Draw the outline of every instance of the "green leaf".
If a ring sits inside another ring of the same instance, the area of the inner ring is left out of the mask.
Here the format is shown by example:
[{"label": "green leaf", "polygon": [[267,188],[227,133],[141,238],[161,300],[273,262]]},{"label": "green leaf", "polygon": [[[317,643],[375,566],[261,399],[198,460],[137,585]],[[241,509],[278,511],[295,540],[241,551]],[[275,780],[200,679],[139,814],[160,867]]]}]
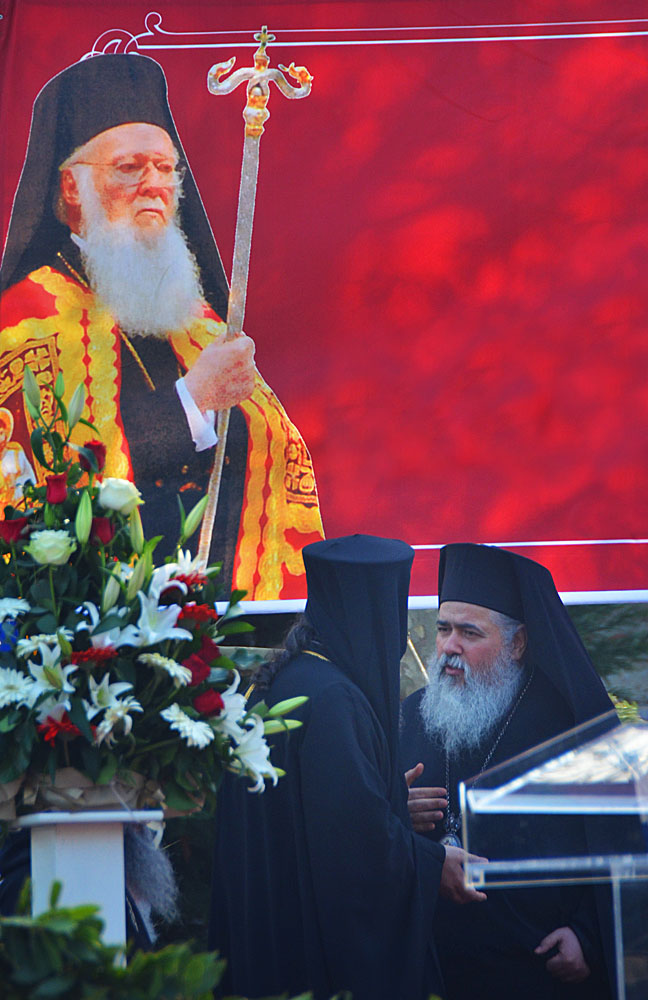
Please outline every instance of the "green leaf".
[{"label": "green leaf", "polygon": [[55,880],[52,884],[50,892],[50,899],[49,901],[50,909],[54,909],[57,905],[61,895],[62,889],[62,884],[59,880]]},{"label": "green leaf", "polygon": [[100,785],[108,784],[112,779],[116,772],[118,764],[117,758],[113,755],[110,756],[103,765],[98,775],[97,782]]},{"label": "green leaf", "polygon": [[253,625],[248,622],[235,621],[233,622],[228,622],[219,626],[219,633],[226,636],[229,635],[253,632],[255,629],[254,625]]},{"label": "green leaf", "polygon": [[78,727],[84,737],[91,743],[93,739],[89,721],[86,715],[85,709],[80,698],[76,697],[71,697],[70,702],[70,709],[68,713],[71,722]]},{"label": "green leaf", "polygon": [[99,434],[99,432],[94,424],[81,416],[77,422],[87,427],[97,434]]},{"label": "green leaf", "polygon": [[181,811],[195,810],[196,806],[195,800],[185,793],[175,781],[166,781],[164,787],[165,804],[168,808]]},{"label": "green leaf", "polygon": [[35,458],[39,464],[49,469],[50,467],[45,458],[43,446],[43,431],[41,427],[35,427],[31,434],[30,440],[32,451]]},{"label": "green leaf", "polygon": [[64,393],[64,381],[63,376],[60,371],[57,376],[53,390],[53,391],[55,397],[59,402],[62,398]]}]

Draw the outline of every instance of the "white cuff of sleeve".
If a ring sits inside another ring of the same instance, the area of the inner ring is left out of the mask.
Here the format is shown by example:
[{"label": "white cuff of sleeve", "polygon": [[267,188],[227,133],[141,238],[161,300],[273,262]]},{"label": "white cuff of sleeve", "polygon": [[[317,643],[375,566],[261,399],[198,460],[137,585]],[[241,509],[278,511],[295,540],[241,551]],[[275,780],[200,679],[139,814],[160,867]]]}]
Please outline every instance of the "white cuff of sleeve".
[{"label": "white cuff of sleeve", "polygon": [[198,452],[203,451],[215,446],[218,440],[215,428],[215,415],[213,410],[207,411],[203,414],[194,401],[182,377],[175,384],[176,391],[186,416],[191,436]]}]

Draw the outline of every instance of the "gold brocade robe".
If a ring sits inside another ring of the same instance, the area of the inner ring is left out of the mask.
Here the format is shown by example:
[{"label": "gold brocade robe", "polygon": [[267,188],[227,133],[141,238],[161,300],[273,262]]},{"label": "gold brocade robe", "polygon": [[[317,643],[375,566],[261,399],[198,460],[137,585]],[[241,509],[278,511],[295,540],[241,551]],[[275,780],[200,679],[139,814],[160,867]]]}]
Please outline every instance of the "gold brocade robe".
[{"label": "gold brocade robe", "polygon": [[[13,436],[31,458],[29,439],[33,424],[22,398],[23,367],[28,363],[42,388],[43,408],[51,407],[51,394],[46,391],[61,371],[65,380],[66,403],[79,382],[86,386],[86,417],[95,425],[108,452],[103,475],[133,479],[128,443],[123,430],[120,412],[120,331],[110,314],[87,286],[45,265],[8,290],[0,302],[0,405],[11,409],[15,423]],[[262,600],[303,597],[306,592],[301,550],[304,545],[324,537],[311,459],[302,437],[271,390],[257,372],[253,395],[238,405],[244,415],[248,432],[248,452],[244,492],[231,587],[247,591],[247,599]],[[204,316],[196,320],[191,329],[170,335],[170,343],[182,369],[188,369],[208,342],[225,337],[225,326],[208,307]],[[80,445],[90,436],[84,425],[76,425],[71,440]]]}]

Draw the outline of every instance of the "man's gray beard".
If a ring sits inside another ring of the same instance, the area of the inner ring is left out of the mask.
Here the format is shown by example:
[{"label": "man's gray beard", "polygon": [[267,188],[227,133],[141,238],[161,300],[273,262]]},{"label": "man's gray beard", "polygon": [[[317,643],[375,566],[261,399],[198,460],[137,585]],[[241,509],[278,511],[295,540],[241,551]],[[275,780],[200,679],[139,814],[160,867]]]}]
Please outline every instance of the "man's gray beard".
[{"label": "man's gray beard", "polygon": [[176,220],[172,219],[162,231],[143,233],[126,223],[112,223],[108,220],[94,187],[91,175],[76,168],[84,223],[82,259],[91,287],[110,312],[123,331],[131,334],[164,338],[171,332],[189,328],[201,311],[203,296],[197,263]]},{"label": "man's gray beard", "polygon": [[[473,672],[461,657],[441,655],[433,657],[429,665],[429,683],[419,706],[426,734],[444,747],[450,756],[477,748],[512,706],[521,685],[524,673],[518,662],[511,658],[510,649],[503,649],[493,662],[486,676]],[[464,682],[441,672],[445,665],[460,667],[464,669]]]},{"label": "man's gray beard", "polygon": [[124,829],[125,874],[126,884],[137,904],[151,939],[155,940],[156,934],[150,917],[151,911],[167,922],[172,922],[178,916],[178,890],[174,872],[167,852],[155,846],[153,835],[148,828],[135,824],[125,824]]}]

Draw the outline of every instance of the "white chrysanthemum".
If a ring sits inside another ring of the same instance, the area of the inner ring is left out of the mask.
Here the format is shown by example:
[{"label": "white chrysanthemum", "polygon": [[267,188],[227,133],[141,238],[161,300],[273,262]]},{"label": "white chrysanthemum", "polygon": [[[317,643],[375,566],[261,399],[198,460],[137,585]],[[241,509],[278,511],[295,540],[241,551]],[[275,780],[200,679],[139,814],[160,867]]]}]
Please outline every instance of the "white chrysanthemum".
[{"label": "white chrysanthemum", "polygon": [[109,673],[106,673],[98,684],[93,676],[89,676],[89,682],[90,702],[84,700],[84,705],[88,719],[92,719],[98,712],[111,708],[119,704],[118,697],[126,691],[132,689],[132,684],[124,682],[109,683]]},{"label": "white chrysanthemum", "polygon": [[38,650],[41,645],[45,645],[54,650],[59,650],[58,635],[60,634],[69,642],[73,637],[73,633],[71,629],[65,627],[61,627],[56,634],[37,634],[21,639],[17,642],[16,649],[18,656],[25,658]]},{"label": "white chrysanthemum", "polygon": [[170,724],[171,729],[176,730],[189,746],[195,746],[201,749],[207,746],[214,738],[215,734],[211,727],[205,722],[191,719],[177,704],[173,704],[159,714]]},{"label": "white chrysanthemum", "polygon": [[30,610],[30,605],[25,599],[5,597],[0,599],[0,623],[7,618],[14,618],[23,612]]},{"label": "white chrysanthemum", "polygon": [[63,667],[60,662],[60,648],[52,649],[44,644],[40,644],[38,650],[41,656],[41,663],[35,663],[29,659],[27,665],[33,679],[33,683],[30,696],[32,706],[39,696],[44,693],[64,694],[73,693],[75,689],[68,679],[70,674],[77,670],[77,665],[71,664]]},{"label": "white chrysanthemum", "polygon": [[256,783],[249,790],[253,792],[260,792],[264,790],[264,776],[270,777],[275,786],[278,780],[278,773],[269,760],[269,748],[264,737],[264,723],[258,716],[252,715],[248,721],[250,728],[246,729],[243,736],[234,750],[234,754],[239,763],[242,770],[252,778],[256,779]]},{"label": "white chrysanthemum", "polygon": [[149,666],[158,667],[166,672],[174,681],[177,687],[188,685],[192,678],[192,673],[190,669],[180,664],[172,658],[169,658],[157,653],[140,654],[137,661]]},{"label": "white chrysanthemum", "polygon": [[33,704],[30,696],[33,684],[33,680],[18,670],[11,668],[0,668],[0,708],[5,707],[12,703],[17,703],[25,705],[29,705]]},{"label": "white chrysanthemum", "polygon": [[188,630],[175,626],[181,610],[179,605],[172,605],[160,608],[156,597],[148,598],[141,590],[138,594],[141,607],[141,613],[137,623],[137,638],[136,645],[141,646],[155,645],[168,639],[192,639],[192,634]]},{"label": "white chrysanthemum", "polygon": [[103,720],[96,729],[95,736],[95,741],[98,745],[105,739],[108,744],[113,743],[113,730],[115,726],[121,723],[125,735],[129,734],[132,728],[133,721],[129,713],[135,711],[143,712],[143,707],[132,697],[128,697],[119,701],[115,701],[106,708]]}]

